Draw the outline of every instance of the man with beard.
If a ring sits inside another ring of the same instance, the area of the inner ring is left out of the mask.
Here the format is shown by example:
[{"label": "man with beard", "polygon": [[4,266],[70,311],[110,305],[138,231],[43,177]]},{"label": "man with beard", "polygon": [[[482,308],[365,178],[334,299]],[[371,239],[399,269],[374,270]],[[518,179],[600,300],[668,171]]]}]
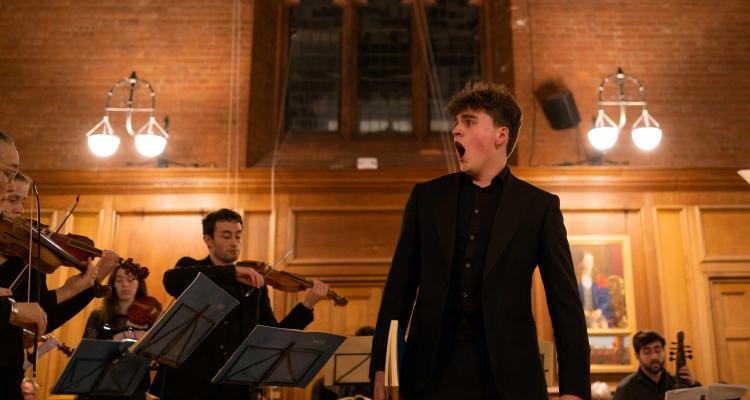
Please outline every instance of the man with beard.
[{"label": "man with beard", "polygon": [[[657,331],[638,331],[633,338],[633,348],[640,365],[638,371],[627,376],[620,382],[615,394],[614,400],[663,400],[666,392],[675,388],[678,378],[664,369],[665,357],[664,350],[665,340]],[[690,387],[700,386],[686,364],[678,372],[680,378],[687,382]]]}]

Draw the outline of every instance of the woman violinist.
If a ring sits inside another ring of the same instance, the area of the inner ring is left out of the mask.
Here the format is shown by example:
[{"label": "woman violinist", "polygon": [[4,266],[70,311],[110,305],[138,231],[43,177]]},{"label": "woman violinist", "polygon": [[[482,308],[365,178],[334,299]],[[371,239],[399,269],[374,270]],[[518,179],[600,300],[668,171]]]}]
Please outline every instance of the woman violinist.
[{"label": "woman violinist", "polygon": [[[64,285],[54,290],[48,290],[46,283],[46,274],[41,273],[39,297],[36,299],[37,275],[36,271],[21,274],[26,264],[19,256],[0,256],[0,295],[12,296],[18,303],[28,301],[27,288],[32,287],[32,300],[38,301],[47,316],[46,332],[51,332],[80,312],[94,297],[92,286],[97,278],[103,279],[114,269],[118,258],[113,251],[104,251],[99,261],[95,264],[88,260],[86,272],[69,277]],[[3,381],[0,390],[0,399],[16,399],[21,397],[20,386],[23,375],[24,350],[22,329],[18,327],[3,325],[0,329],[0,375]],[[20,216],[29,188],[29,180],[19,173],[7,187],[2,196],[2,207],[5,217],[14,218]],[[21,281],[16,285],[17,289],[13,291],[9,289],[19,276]],[[46,333],[38,331],[39,335]]]},{"label": "woman violinist", "polygon": [[[146,280],[138,278],[123,268],[117,266],[114,273],[109,278],[108,284],[111,289],[110,294],[103,299],[102,306],[91,314],[88,320],[83,338],[121,341],[126,340],[139,340],[154,323],[161,312],[161,306],[154,298],[147,296]],[[150,383],[148,375],[144,375],[142,383],[130,397],[102,397],[110,400],[117,399],[146,399],[145,393]],[[96,399],[92,396],[80,396],[79,399]]]},{"label": "woman violinist", "polygon": [[84,334],[84,338],[122,341],[126,339],[139,340],[153,324],[161,312],[161,305],[157,302],[152,306],[154,312],[146,312],[146,316],[151,315],[153,318],[133,317],[134,313],[139,313],[139,309],[148,308],[153,303],[148,303],[149,299],[153,302],[155,299],[148,297],[146,283],[143,279],[139,279],[123,268],[116,267],[114,272],[110,277],[108,283],[111,289],[110,295],[103,299],[102,307],[94,311],[89,317]]}]

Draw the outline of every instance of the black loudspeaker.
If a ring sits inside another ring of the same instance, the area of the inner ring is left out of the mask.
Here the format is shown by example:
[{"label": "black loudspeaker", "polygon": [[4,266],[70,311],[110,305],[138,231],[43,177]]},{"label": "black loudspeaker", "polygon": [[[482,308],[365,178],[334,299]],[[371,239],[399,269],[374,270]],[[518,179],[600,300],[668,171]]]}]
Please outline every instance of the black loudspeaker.
[{"label": "black loudspeaker", "polygon": [[557,130],[569,129],[577,126],[580,121],[580,116],[578,112],[576,104],[572,94],[568,89],[548,97],[543,102],[543,110],[552,127]]}]

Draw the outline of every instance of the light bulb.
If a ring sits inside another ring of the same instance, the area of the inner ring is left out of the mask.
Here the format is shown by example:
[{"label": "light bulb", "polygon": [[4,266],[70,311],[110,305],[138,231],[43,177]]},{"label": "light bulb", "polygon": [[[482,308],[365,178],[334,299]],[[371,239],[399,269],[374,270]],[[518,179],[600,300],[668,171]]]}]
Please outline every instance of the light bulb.
[{"label": "light bulb", "polygon": [[88,136],[88,145],[90,150],[97,156],[102,157],[106,157],[110,156],[116,152],[120,143],[120,139],[118,136],[110,134],[92,134]]},{"label": "light bulb", "polygon": [[637,147],[642,150],[647,151],[653,150],[654,148],[658,146],[662,138],[662,131],[660,128],[651,126],[644,126],[633,129],[631,134],[634,142]]},{"label": "light bulb", "polygon": [[598,150],[603,151],[613,147],[617,140],[619,131],[616,127],[606,126],[599,126],[591,129],[588,133],[588,139],[592,146]]}]

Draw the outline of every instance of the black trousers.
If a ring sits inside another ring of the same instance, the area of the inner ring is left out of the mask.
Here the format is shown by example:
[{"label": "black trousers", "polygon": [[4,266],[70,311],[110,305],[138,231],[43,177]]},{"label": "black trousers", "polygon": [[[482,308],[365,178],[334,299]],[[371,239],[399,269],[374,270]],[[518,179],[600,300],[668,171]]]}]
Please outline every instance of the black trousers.
[{"label": "black trousers", "polygon": [[23,400],[23,396],[20,385],[23,379],[23,374],[20,369],[12,368],[0,367],[0,399],[7,400]]},{"label": "black trousers", "polygon": [[405,397],[409,400],[417,400],[428,399],[432,400],[453,399],[500,399],[492,374],[486,347],[483,340],[464,337],[456,339],[449,344],[442,346],[440,364],[433,377],[430,390],[423,394]]}]

